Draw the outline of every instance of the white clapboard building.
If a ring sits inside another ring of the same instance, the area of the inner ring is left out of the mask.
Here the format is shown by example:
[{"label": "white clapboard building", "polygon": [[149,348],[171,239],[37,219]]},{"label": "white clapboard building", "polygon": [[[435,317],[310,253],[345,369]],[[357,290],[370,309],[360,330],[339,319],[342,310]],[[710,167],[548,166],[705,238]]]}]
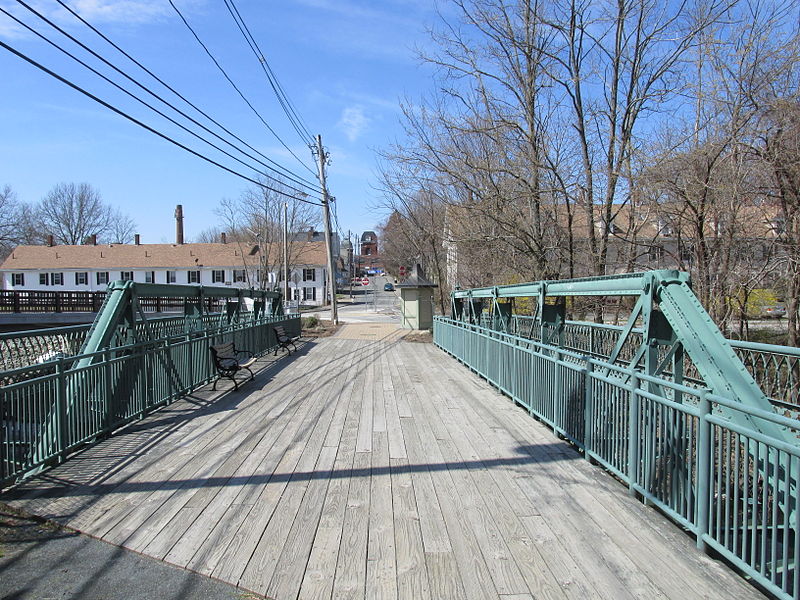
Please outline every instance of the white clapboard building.
[{"label": "white clapboard building", "polygon": [[[110,281],[125,280],[146,283],[239,287],[274,289],[280,277],[277,265],[265,270],[262,264],[276,264],[276,260],[262,261],[262,251],[273,257],[281,255],[282,249],[277,247],[263,248],[250,244],[232,242],[226,243],[146,244],[18,245],[0,266],[1,285],[5,290],[86,291],[104,291]],[[292,299],[308,305],[321,305],[326,297],[327,265],[324,243],[315,241],[291,241],[289,286]]]}]

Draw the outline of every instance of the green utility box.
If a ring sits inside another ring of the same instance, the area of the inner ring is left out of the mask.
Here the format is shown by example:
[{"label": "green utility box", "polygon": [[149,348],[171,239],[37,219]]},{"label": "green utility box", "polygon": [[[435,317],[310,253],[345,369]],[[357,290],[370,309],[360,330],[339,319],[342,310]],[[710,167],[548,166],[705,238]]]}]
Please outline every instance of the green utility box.
[{"label": "green utility box", "polygon": [[401,327],[405,329],[420,330],[432,329],[433,323],[433,290],[438,286],[427,280],[421,266],[417,264],[414,270],[405,282],[396,285],[400,291],[402,320]]}]

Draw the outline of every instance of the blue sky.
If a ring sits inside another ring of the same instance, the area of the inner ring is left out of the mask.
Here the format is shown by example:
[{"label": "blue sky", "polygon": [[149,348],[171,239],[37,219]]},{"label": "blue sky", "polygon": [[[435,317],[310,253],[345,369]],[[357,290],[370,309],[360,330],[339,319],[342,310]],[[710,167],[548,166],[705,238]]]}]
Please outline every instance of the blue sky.
[{"label": "blue sky", "polygon": [[[423,94],[432,84],[432,71],[418,62],[413,48],[427,44],[425,28],[436,21],[434,0],[237,0],[237,5],[271,66],[312,133],[320,133],[333,161],[329,170],[330,193],[336,197],[340,228],[357,232],[377,227],[384,215],[376,208],[380,196],[375,190],[376,151],[399,137],[399,100]],[[107,202],[124,210],[136,221],[144,243],[170,242],[174,238],[173,205],[183,203],[187,236],[191,238],[217,221],[213,212],[220,199],[238,197],[248,184],[180,150],[84,97],[0,48],[0,185],[11,185],[21,201],[36,202],[58,182],[87,182],[97,188]],[[165,0],[67,0],[83,17],[212,116],[269,157],[312,180],[312,175],[282,147],[225,81]],[[174,0],[178,6],[243,92],[296,155],[313,167],[310,154],[281,111],[256,60],[220,0]],[[158,129],[199,149],[202,144],[121,94],[0,14],[0,40]],[[148,78],[51,0],[28,0],[29,4],[138,79],[151,85]],[[72,51],[77,48],[12,0],[0,0],[0,5]],[[222,156],[224,163],[245,169]]]}]

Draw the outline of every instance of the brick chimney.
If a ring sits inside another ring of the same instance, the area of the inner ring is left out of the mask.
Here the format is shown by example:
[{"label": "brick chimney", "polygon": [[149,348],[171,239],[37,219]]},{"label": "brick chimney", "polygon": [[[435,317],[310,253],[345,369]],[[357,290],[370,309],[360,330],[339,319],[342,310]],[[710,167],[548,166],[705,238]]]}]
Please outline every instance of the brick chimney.
[{"label": "brick chimney", "polygon": [[139,244],[140,246],[140,234],[136,233],[138,234],[134,234],[134,244],[138,246]]},{"label": "brick chimney", "polygon": [[54,242],[54,237],[52,234],[48,234],[46,238],[47,242],[47,244],[49,247],[53,247],[55,245]]},{"label": "brick chimney", "polygon": [[97,245],[97,234],[92,234],[90,237],[90,243],[95,246]]},{"label": "brick chimney", "polygon": [[176,244],[180,245],[184,244],[183,212],[181,204],[176,206],[175,214],[176,224]]},{"label": "brick chimney", "polygon": [[220,241],[222,244],[226,244],[227,242],[226,238],[226,234],[225,232],[221,232],[220,235]]}]

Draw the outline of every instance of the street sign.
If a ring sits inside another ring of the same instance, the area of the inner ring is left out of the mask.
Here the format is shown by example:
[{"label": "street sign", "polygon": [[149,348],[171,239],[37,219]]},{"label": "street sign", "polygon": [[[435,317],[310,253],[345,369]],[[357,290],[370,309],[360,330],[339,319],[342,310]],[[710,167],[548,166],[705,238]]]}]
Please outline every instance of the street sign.
[{"label": "street sign", "polygon": [[368,277],[363,277],[361,281],[363,286],[368,286],[370,281]]},{"label": "street sign", "polygon": [[399,270],[399,274],[402,278],[403,277],[406,275],[406,267],[402,266],[400,266]]}]

